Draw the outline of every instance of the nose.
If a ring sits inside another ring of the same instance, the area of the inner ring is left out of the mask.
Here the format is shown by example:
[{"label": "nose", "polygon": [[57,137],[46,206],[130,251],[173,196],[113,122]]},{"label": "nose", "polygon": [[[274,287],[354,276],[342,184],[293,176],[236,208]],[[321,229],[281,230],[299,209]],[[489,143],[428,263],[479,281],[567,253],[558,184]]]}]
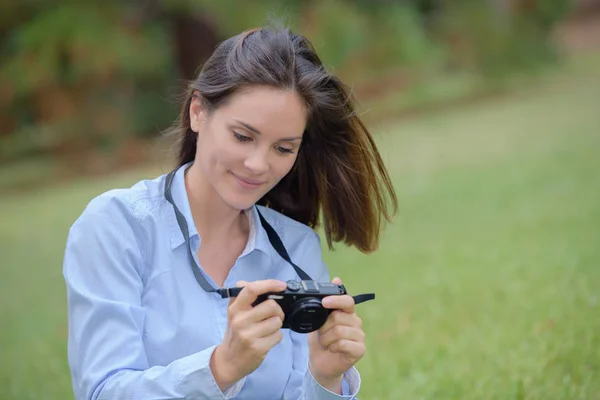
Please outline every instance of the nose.
[{"label": "nose", "polygon": [[268,156],[265,152],[257,149],[250,154],[245,160],[244,165],[247,168],[255,175],[259,175],[263,174],[267,172],[269,168]]}]

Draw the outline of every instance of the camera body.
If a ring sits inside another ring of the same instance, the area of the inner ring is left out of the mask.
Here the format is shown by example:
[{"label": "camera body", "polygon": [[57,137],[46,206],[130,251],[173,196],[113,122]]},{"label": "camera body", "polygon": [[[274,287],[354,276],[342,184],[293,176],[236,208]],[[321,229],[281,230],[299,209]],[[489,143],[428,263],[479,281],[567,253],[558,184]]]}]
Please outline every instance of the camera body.
[{"label": "camera body", "polygon": [[346,288],[342,285],[338,285],[333,283],[319,282],[308,280],[297,281],[295,280],[288,280],[287,287],[283,292],[271,292],[260,295],[253,304],[253,306],[257,305],[266,300],[271,299],[275,300],[280,306],[284,312],[285,317],[282,328],[289,329],[299,333],[308,333],[317,330],[324,324],[332,310],[323,307],[321,301],[325,297],[335,295],[343,295],[347,294]]}]

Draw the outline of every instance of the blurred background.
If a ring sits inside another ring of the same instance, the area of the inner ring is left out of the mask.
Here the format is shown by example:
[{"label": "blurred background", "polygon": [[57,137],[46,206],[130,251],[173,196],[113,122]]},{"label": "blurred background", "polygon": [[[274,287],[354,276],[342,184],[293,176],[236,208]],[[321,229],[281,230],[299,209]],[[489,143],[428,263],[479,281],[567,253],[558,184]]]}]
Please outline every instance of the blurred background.
[{"label": "blurred background", "polygon": [[400,197],[400,212],[385,231],[380,250],[369,257],[341,246],[324,254],[332,270],[357,292],[375,290],[378,300],[361,308],[369,339],[369,354],[359,365],[363,379],[362,399],[600,399],[600,228],[600,0],[301,0],[219,1],[203,0],[0,1],[0,301],[0,399],[73,399],[66,356],[66,300],[61,271],[65,240],[70,226],[93,197],[113,187],[126,187],[170,170],[169,146],[160,135],[177,118],[179,94],[220,41],[243,30],[267,24],[272,15],[311,40],[325,64],[352,87],[360,111],[378,141]]}]

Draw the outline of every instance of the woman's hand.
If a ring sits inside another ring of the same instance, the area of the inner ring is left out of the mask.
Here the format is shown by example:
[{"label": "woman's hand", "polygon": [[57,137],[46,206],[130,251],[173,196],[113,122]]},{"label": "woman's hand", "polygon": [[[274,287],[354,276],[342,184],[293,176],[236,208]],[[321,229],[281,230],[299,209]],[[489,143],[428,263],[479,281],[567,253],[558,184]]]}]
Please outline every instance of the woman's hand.
[{"label": "woman's hand", "polygon": [[[364,341],[365,335],[362,329],[362,320],[356,315],[354,299],[348,295],[342,296],[330,296],[323,299],[322,303],[324,307],[336,310],[331,312],[325,324],[318,330],[310,333],[308,338],[309,348],[309,368],[314,378],[325,388],[341,395],[341,383],[343,379],[343,374],[364,356],[366,349]],[[343,284],[339,278],[335,278],[332,283]]]},{"label": "woman's hand", "polygon": [[285,291],[286,283],[275,280],[264,280],[249,283],[242,281],[238,282],[236,286],[244,287],[237,297],[231,299],[228,308],[228,322],[223,341],[217,347],[213,353],[210,363],[210,368],[217,383],[223,391],[256,369],[262,362],[270,349],[282,339],[281,329],[284,318],[284,313],[280,306],[273,300],[267,300],[252,308],[252,304],[259,295],[269,292]]}]

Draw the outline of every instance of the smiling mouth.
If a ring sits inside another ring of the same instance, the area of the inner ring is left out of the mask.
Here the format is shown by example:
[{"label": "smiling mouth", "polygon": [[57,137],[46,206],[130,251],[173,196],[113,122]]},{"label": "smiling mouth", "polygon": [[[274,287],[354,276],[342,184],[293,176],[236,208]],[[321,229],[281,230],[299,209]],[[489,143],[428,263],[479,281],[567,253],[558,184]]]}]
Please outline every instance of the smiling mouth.
[{"label": "smiling mouth", "polygon": [[267,182],[263,181],[260,181],[252,179],[244,178],[237,175],[232,172],[233,173],[231,173],[242,186],[246,187],[255,188],[260,186]]}]

